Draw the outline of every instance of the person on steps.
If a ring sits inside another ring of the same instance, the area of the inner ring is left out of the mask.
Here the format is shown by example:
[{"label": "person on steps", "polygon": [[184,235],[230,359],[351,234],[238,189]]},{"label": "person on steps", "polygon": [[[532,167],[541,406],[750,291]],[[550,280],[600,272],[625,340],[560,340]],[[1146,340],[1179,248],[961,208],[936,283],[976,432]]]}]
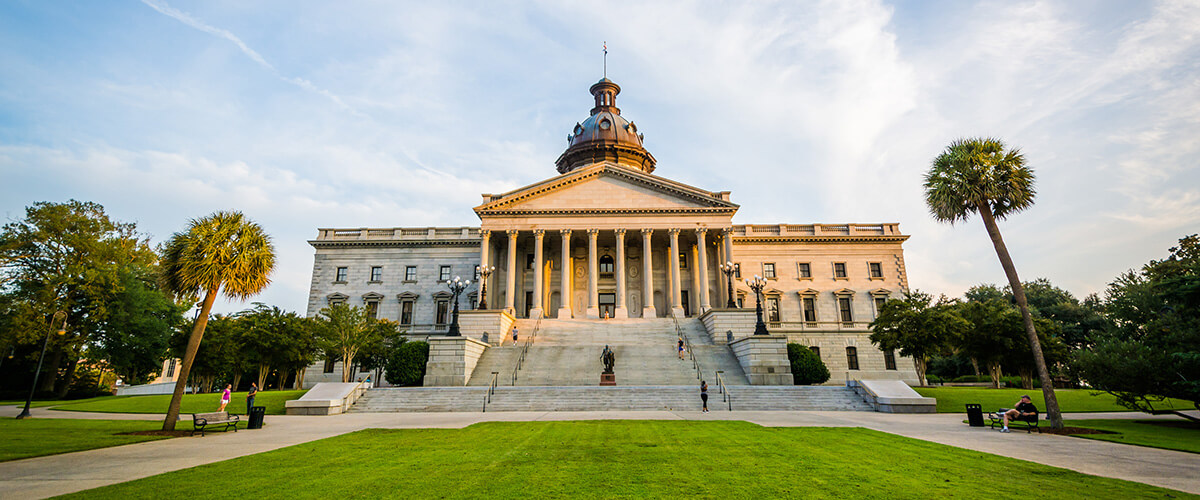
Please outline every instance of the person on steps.
[{"label": "person on steps", "polygon": [[518,340],[518,329],[516,325],[514,325],[512,329],[512,339],[514,344],[516,344]]},{"label": "person on steps", "polygon": [[707,407],[708,395],[708,387],[705,381],[702,380],[700,391],[700,394],[703,406],[702,411],[704,413],[708,413],[709,411]]},{"label": "person on steps", "polygon": [[685,345],[684,340],[680,336],[677,343],[677,348],[680,361],[684,359]]}]

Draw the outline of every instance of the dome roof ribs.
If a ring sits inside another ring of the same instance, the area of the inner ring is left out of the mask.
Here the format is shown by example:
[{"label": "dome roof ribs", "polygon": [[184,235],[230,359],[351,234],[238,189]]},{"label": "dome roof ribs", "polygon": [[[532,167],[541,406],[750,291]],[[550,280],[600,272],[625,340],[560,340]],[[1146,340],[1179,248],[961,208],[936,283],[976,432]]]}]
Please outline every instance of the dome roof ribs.
[{"label": "dome roof ribs", "polygon": [[635,168],[650,173],[654,171],[656,160],[643,146],[644,134],[639,133],[636,125],[622,117],[620,109],[616,107],[615,100],[620,91],[620,86],[605,77],[590,87],[589,91],[593,95],[595,106],[591,109],[589,118],[576,124],[568,138],[569,147],[556,161],[557,171],[562,174],[576,169],[601,162],[608,161]]}]

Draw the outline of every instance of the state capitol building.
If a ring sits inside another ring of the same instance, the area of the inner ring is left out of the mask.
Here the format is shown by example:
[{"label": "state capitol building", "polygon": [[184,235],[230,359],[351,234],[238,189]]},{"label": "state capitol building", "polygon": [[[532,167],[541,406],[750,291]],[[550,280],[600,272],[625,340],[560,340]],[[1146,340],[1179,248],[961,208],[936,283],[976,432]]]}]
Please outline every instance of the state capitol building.
[{"label": "state capitol building", "polygon": [[[767,280],[761,300],[769,333],[816,350],[832,374],[829,385],[862,378],[916,380],[911,360],[878,349],[868,340],[869,326],[884,300],[902,295],[908,288],[902,245],[907,238],[896,223],[837,223],[733,224],[739,206],[728,191],[711,191],[656,175],[656,159],[644,146],[644,133],[615,106],[620,87],[606,78],[589,87],[595,103],[588,117],[571,128],[568,148],[556,159],[557,175],[508,192],[482,195],[482,203],[473,208],[481,223],[469,227],[321,228],[313,241],[315,256],[307,313],[310,317],[331,304],[343,303],[366,308],[372,316],[398,322],[409,336],[432,339],[446,335],[451,319],[451,296],[445,282],[458,276],[472,281],[460,300],[462,335],[499,347],[515,323],[524,331],[551,326],[606,321],[635,330],[652,318],[675,318],[675,324],[692,325],[716,346],[753,334],[755,295],[743,280],[759,275]],[[305,385],[338,379],[342,370],[320,362],[309,369]],[[731,277],[721,270],[724,263],[734,263]]]}]

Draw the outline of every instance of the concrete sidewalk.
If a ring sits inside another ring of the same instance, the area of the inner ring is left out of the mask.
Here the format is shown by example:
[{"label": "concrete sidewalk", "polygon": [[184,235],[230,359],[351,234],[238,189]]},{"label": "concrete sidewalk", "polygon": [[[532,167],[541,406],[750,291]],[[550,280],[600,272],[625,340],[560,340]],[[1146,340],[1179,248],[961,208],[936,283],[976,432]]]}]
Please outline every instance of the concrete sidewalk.
[{"label": "concrete sidewalk", "polygon": [[[478,422],[622,419],[657,420],[743,420],[766,426],[838,426],[863,427],[927,441],[1026,460],[1095,475],[1124,479],[1200,494],[1200,455],[1061,436],[1016,432],[1005,434],[987,429],[970,428],[962,423],[962,414],[903,415],[861,412],[653,412],[510,412],[488,413],[403,413],[349,414],[334,416],[267,416],[267,426],[261,430],[209,434],[205,437],[186,437],[0,463],[0,498],[45,498],[267,451],[368,428],[461,428]],[[93,414],[34,409],[34,418],[119,418],[160,419],[161,415]],[[1073,414],[1066,418],[1143,418],[1137,414]],[[16,416],[20,408],[0,407],[0,417]],[[181,428],[190,428],[190,424],[181,421]]]}]

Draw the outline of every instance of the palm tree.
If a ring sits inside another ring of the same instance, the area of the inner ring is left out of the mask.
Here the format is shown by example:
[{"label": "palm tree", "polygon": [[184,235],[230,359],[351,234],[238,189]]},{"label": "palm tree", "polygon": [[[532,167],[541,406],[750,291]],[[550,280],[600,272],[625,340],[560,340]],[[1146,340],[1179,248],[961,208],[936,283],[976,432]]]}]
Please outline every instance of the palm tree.
[{"label": "palm tree", "polygon": [[1062,428],[1062,417],[1021,281],[995,221],[1031,207],[1035,196],[1034,174],[1025,164],[1025,158],[1018,149],[1007,149],[1002,141],[992,138],[972,138],[955,140],[935,159],[924,179],[926,204],[935,220],[952,224],[969,219],[971,213],[978,213],[983,221],[1008,279],[1023,320],[1040,380],[1052,428]]},{"label": "palm tree", "polygon": [[187,231],[176,233],[166,242],[162,259],[162,280],[166,289],[175,294],[185,296],[204,295],[200,313],[194,324],[185,352],[170,405],[162,430],[174,430],[191,367],[199,347],[217,294],[223,290],[225,297],[243,300],[260,292],[270,283],[270,275],[274,268],[275,258],[272,242],[261,226],[248,219],[240,212],[230,211],[216,213],[190,221]]}]

